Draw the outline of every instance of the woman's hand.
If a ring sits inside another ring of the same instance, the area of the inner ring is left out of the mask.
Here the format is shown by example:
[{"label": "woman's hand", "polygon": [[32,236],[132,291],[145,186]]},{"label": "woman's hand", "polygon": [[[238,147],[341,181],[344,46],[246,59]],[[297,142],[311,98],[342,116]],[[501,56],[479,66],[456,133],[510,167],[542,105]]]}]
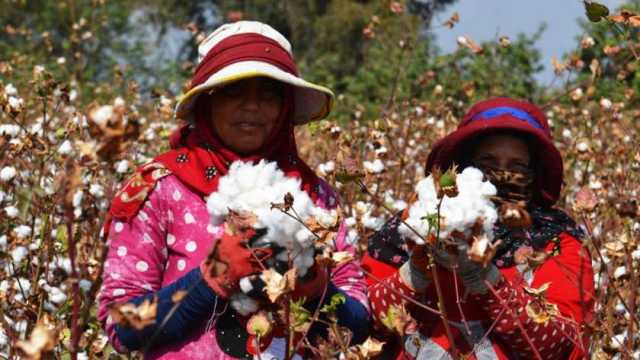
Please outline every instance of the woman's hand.
[{"label": "woman's hand", "polygon": [[244,277],[263,271],[262,262],[269,258],[272,253],[271,249],[263,248],[249,248],[248,244],[258,237],[262,236],[264,232],[250,228],[244,230],[235,232],[225,231],[224,235],[219,239],[208,257],[201,265],[202,276],[209,286],[222,298],[227,298],[238,289],[239,280]]},{"label": "woman's hand", "polygon": [[297,279],[295,288],[291,295],[295,299],[305,298],[307,301],[316,299],[316,298],[320,297],[327,287],[329,280],[329,269],[325,266],[317,263],[309,270],[313,276],[309,279]]},{"label": "woman's hand", "polygon": [[411,249],[411,255],[409,260],[405,264],[400,267],[399,273],[402,280],[405,284],[417,292],[423,292],[431,282],[432,276],[430,269],[432,265],[432,261],[427,252],[428,250],[426,245],[414,245]]},{"label": "woman's hand", "polygon": [[485,280],[494,285],[497,282],[501,275],[496,266],[491,261],[485,266],[478,262],[471,260],[468,254],[469,250],[468,240],[460,236],[452,236],[452,240],[451,251],[443,249],[438,249],[434,251],[434,260],[440,266],[452,272],[455,272],[462,280],[466,290],[473,294],[484,293],[488,290]]}]

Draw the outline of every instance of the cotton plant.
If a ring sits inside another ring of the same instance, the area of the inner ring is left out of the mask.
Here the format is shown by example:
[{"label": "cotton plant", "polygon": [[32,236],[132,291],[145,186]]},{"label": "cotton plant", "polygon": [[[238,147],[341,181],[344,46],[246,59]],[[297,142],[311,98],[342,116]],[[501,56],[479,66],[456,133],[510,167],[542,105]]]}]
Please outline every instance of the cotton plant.
[{"label": "cotton plant", "polygon": [[[255,247],[271,247],[274,251],[274,259],[281,264],[291,262],[299,277],[304,277],[314,264],[316,252],[315,243],[318,236],[312,232],[307,224],[313,222],[330,226],[337,223],[337,212],[333,210],[326,210],[315,205],[309,195],[301,189],[301,179],[288,177],[278,167],[276,163],[262,160],[256,164],[238,161],[231,164],[228,173],[220,178],[217,191],[207,198],[207,206],[212,225],[220,226],[232,212],[239,213],[251,213],[255,216],[254,229],[266,229],[266,233],[251,245]],[[255,312],[258,308],[254,300],[242,293],[232,295],[232,304],[236,310],[243,314]],[[290,211],[284,211],[272,206],[283,202],[285,196],[292,201]],[[240,283],[242,290],[247,293],[253,289],[249,279],[244,277]]]},{"label": "cotton plant", "polygon": [[[453,235],[462,234],[464,238],[469,238],[481,231],[481,242],[474,242],[471,249],[483,255],[490,248],[493,235],[493,227],[498,218],[498,212],[491,199],[497,192],[496,187],[488,181],[484,180],[483,172],[473,167],[468,167],[458,174],[454,171],[443,174],[430,175],[418,182],[415,188],[417,199],[409,208],[409,216],[401,226],[399,230],[401,234],[418,244],[424,244],[426,239],[448,240]],[[477,229],[479,223],[482,229]]]}]

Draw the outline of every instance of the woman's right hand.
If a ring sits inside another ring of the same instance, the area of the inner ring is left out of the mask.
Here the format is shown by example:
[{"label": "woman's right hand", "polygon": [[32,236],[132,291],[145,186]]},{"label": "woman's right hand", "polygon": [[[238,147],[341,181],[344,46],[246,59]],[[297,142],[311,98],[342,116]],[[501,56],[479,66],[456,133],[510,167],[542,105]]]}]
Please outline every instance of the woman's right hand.
[{"label": "woman's right hand", "polygon": [[411,253],[410,259],[400,268],[399,273],[402,281],[416,292],[423,292],[431,282],[432,276],[430,269],[432,265],[432,261],[427,253],[427,245],[418,245],[416,244],[410,249]]},{"label": "woman's right hand", "polygon": [[267,248],[250,248],[249,245],[252,241],[264,234],[262,230],[257,230],[251,228],[235,232],[225,231],[223,236],[218,240],[208,257],[200,266],[203,278],[216,294],[225,299],[230,297],[238,288],[240,279],[247,276],[261,272],[264,268],[262,263],[272,255],[272,250]]}]

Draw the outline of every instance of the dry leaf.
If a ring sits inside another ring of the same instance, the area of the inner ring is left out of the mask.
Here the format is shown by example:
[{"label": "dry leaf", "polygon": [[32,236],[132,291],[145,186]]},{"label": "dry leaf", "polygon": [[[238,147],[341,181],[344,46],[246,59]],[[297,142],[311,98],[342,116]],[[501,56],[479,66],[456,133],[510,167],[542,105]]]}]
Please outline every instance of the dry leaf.
[{"label": "dry leaf", "polygon": [[566,69],[567,65],[565,63],[561,63],[554,55],[551,60],[553,69],[554,69],[554,73],[557,75],[561,75]]},{"label": "dry leaf", "polygon": [[272,330],[272,321],[271,317],[267,313],[263,311],[259,311],[259,312],[251,316],[247,322],[246,327],[247,332],[251,335],[263,337],[269,335]]},{"label": "dry leaf", "polygon": [[623,49],[619,46],[613,45],[608,45],[603,48],[603,52],[608,56],[614,56],[621,52],[622,50]]},{"label": "dry leaf", "polygon": [[225,232],[230,235],[235,235],[244,232],[249,229],[252,229],[257,222],[257,217],[254,213],[247,211],[236,212],[230,209],[228,214],[225,220]]},{"label": "dry leaf", "polygon": [[404,5],[401,3],[397,1],[392,1],[390,4],[390,11],[396,14],[399,14],[404,12]]},{"label": "dry leaf", "polygon": [[271,203],[271,209],[278,209],[285,212],[289,211],[292,207],[294,202],[294,198],[292,194],[288,192],[284,195],[283,202],[284,203]]},{"label": "dry leaf", "polygon": [[357,345],[358,352],[360,356],[361,356],[365,359],[369,359],[378,355],[382,352],[383,346],[386,342],[381,342],[370,337],[368,337],[366,341],[360,345]]},{"label": "dry leaf", "polygon": [[354,260],[354,256],[350,253],[346,251],[338,251],[340,252],[335,252],[333,253],[331,258],[333,261],[333,265],[338,265],[349,262],[353,260]]},{"label": "dry leaf", "polygon": [[490,239],[484,235],[479,236],[474,236],[471,246],[467,251],[468,257],[473,261],[480,263],[485,267],[488,265],[495,255],[498,245],[502,242],[499,240],[494,243],[492,243]]},{"label": "dry leaf", "polygon": [[589,67],[591,71],[592,75],[592,79],[594,79],[599,76],[600,76],[602,70],[601,69],[600,63],[597,59],[593,59],[591,62]]},{"label": "dry leaf", "polygon": [[623,242],[621,241],[617,241],[613,240],[615,241],[610,241],[604,244],[604,247],[607,251],[609,256],[616,257],[621,257],[625,255],[625,246]]},{"label": "dry leaf", "polygon": [[76,141],[75,147],[80,155],[81,162],[91,162],[96,160],[97,156],[97,149],[95,144],[87,142],[81,141]]},{"label": "dry leaf", "polygon": [[469,49],[475,54],[481,54],[484,50],[482,47],[468,36],[462,36],[458,37],[457,42],[460,46],[465,47]]},{"label": "dry leaf", "polygon": [[499,42],[500,46],[504,47],[505,48],[510,46],[511,42],[508,36],[502,36],[499,38]]},{"label": "dry leaf", "polygon": [[273,303],[277,302],[281,296],[294,290],[296,281],[297,272],[297,268],[292,268],[285,273],[284,276],[272,269],[264,270],[259,277],[265,282],[265,286],[263,290],[267,293],[269,300]]},{"label": "dry leaf", "polygon": [[455,12],[449,19],[442,24],[442,25],[451,29],[459,22],[460,18],[459,13],[457,12]]},{"label": "dry leaf", "polygon": [[543,284],[538,288],[534,288],[525,286],[523,287],[525,291],[526,292],[531,295],[537,297],[543,297],[548,289],[551,283],[552,282],[548,282]]},{"label": "dry leaf", "polygon": [[335,217],[329,216],[318,218],[314,217],[307,220],[305,224],[310,231],[317,236],[317,242],[323,244],[332,244],[337,235],[339,228],[340,224],[341,212],[337,212]]},{"label": "dry leaf", "polygon": [[549,303],[545,301],[541,302],[537,301],[530,301],[525,308],[528,316],[536,323],[545,323],[553,317],[559,315],[559,310],[556,304]]},{"label": "dry leaf", "polygon": [[55,330],[51,329],[47,324],[40,322],[34,328],[30,335],[28,340],[20,340],[16,342],[16,347],[20,349],[25,354],[28,359],[36,360],[41,358],[43,354],[54,349],[56,342],[57,335]]},{"label": "dry leaf", "polygon": [[609,20],[616,23],[621,23],[630,25],[634,27],[639,27],[640,25],[640,16],[637,15],[627,10],[622,10],[620,14],[616,15],[612,15],[608,17]]},{"label": "dry leaf", "polygon": [[417,323],[407,311],[404,305],[400,306],[395,305],[391,305],[387,310],[387,314],[382,314],[381,321],[384,326],[388,329],[398,335],[403,336],[409,331],[415,330],[417,327]]},{"label": "dry leaf", "polygon": [[510,229],[518,229],[529,228],[532,224],[532,220],[529,212],[525,209],[524,204],[515,203],[511,202],[506,202],[501,205],[499,212],[500,222]]},{"label": "dry leaf", "polygon": [[546,252],[542,251],[534,251],[532,252],[524,255],[528,263],[529,268],[534,269],[541,265],[546,261],[547,257],[547,256]]},{"label": "dry leaf", "polygon": [[150,325],[155,324],[157,309],[157,298],[152,299],[147,298],[138,306],[132,303],[116,304],[110,307],[110,314],[114,322],[124,327],[133,328],[137,330],[141,330]]},{"label": "dry leaf", "polygon": [[585,186],[580,189],[576,195],[573,207],[574,211],[579,212],[588,212],[594,210],[598,204],[598,200],[592,190]]}]

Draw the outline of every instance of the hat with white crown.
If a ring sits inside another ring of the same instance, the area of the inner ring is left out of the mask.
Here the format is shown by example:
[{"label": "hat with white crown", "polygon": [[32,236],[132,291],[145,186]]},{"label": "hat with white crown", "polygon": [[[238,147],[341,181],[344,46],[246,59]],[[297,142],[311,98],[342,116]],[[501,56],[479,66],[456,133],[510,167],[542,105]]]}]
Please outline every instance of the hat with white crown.
[{"label": "hat with white crown", "polygon": [[187,120],[191,119],[195,101],[201,93],[208,92],[239,80],[256,77],[268,77],[292,85],[294,97],[293,120],[295,124],[302,124],[321,119],[328,115],[333,105],[333,94],[330,89],[305,81],[299,74],[293,58],[290,43],[283,35],[269,25],[255,21],[241,21],[221,26],[203,40],[198,47],[198,64],[192,78],[189,90],[179,97],[176,108],[176,117]]}]

